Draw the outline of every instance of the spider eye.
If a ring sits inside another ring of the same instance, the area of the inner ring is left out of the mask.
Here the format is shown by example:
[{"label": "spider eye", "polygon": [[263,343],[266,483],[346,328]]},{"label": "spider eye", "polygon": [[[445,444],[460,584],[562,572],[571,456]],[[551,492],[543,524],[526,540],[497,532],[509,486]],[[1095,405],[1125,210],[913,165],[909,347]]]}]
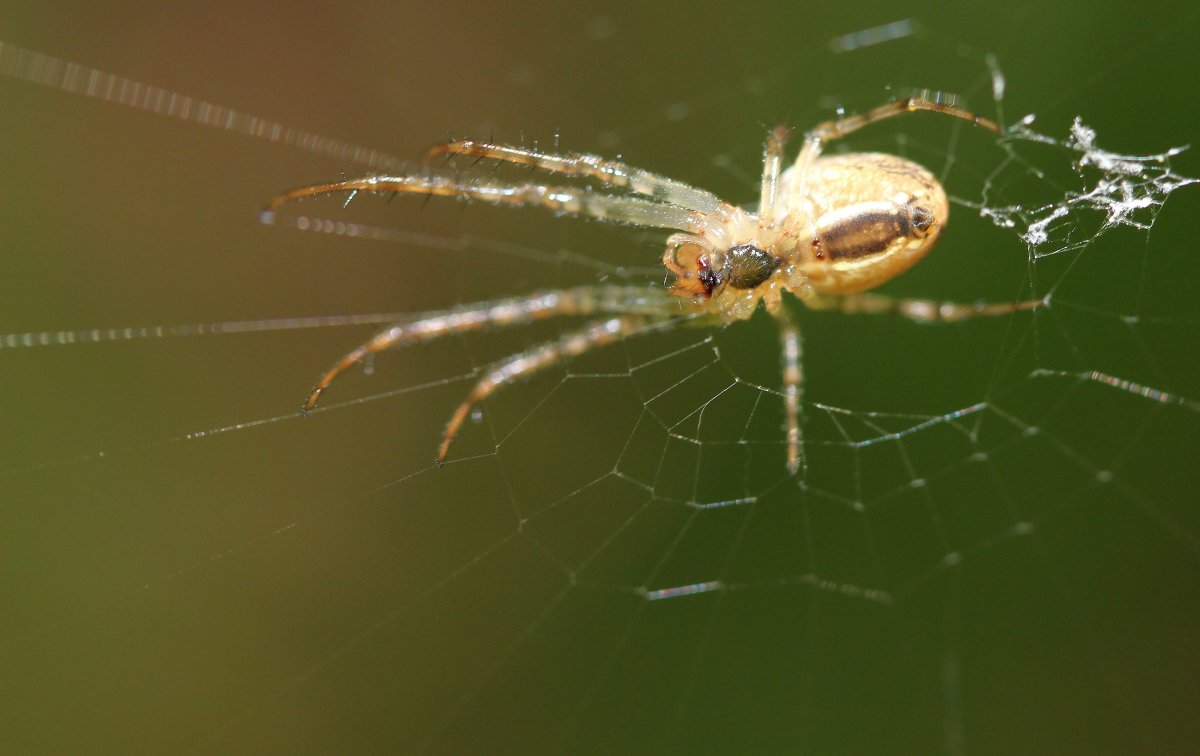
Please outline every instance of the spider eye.
[{"label": "spider eye", "polygon": [[705,297],[711,296],[712,291],[722,283],[720,272],[708,266],[702,259],[697,273],[697,278],[701,284],[705,287]]},{"label": "spider eye", "polygon": [[730,286],[739,289],[752,289],[764,282],[784,262],[781,258],[751,244],[741,244],[729,249],[726,256],[727,279]]}]

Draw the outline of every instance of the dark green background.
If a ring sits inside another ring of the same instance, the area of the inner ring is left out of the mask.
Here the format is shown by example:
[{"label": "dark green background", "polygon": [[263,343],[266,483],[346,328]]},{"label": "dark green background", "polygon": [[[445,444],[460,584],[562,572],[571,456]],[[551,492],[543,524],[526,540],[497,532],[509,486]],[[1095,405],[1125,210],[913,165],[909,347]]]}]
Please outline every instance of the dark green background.
[{"label": "dark green background", "polygon": [[[803,485],[783,480],[776,402],[743,385],[707,408],[697,446],[672,442],[642,409],[649,396],[694,372],[695,378],[648,405],[658,419],[685,417],[736,378],[776,388],[776,336],[765,318],[716,334],[719,364],[700,333],[655,339],[581,360],[573,373],[615,373],[692,344],[662,366],[608,379],[547,374],[494,400],[454,447],[458,464],[432,469],[434,443],[473,366],[558,333],[557,326],[444,343],[381,359],[373,377],[349,376],[329,395],[333,402],[432,382],[436,385],[299,420],[291,416],[316,372],[371,331],[332,329],[0,351],[0,749],[16,752],[341,751],[525,752],[560,751],[1063,752],[1191,751],[1197,741],[1197,413],[1091,384],[1025,377],[1032,367],[1101,371],[1197,398],[1197,190],[1173,196],[1151,234],[1123,230],[1033,267],[1038,294],[1055,284],[1066,306],[1029,318],[939,328],[804,313],[811,474]],[[1196,141],[1197,12],[1185,3],[1134,12],[1125,4],[665,4],[634,13],[592,5],[364,3],[313,10],[288,3],[166,9],[149,3],[5,9],[0,40],[328,135],[410,157],[453,133],[611,153],[747,203],[755,200],[761,138],[777,122],[802,126],[924,87],[958,94],[993,116],[985,55],[995,54],[1006,76],[1005,121],[1036,111],[1040,131],[1060,137],[1079,114],[1112,150],[1147,153]],[[598,279],[597,270],[557,256],[564,250],[613,266],[654,266],[660,236],[480,207],[360,200],[344,217],[471,242],[463,249],[353,241],[259,225],[255,209],[278,190],[361,169],[339,161],[12,80],[2,80],[0,333],[424,309]],[[957,205],[949,234],[929,260],[889,288],[893,293],[974,300],[1017,297],[1028,270],[1024,245]],[[914,116],[860,135],[854,146],[904,152],[943,175],[952,196],[975,202],[1004,154],[985,136],[932,116]],[[1012,167],[989,185],[992,204],[1035,203],[1079,185],[1056,150],[1019,153],[1053,175],[1033,181]],[[845,443],[913,425],[894,413],[935,416],[988,400],[975,441],[946,425],[856,451]],[[831,37],[910,16],[923,30],[914,38],[835,56]],[[630,592],[717,579],[746,588],[654,603]],[[888,605],[813,587],[804,574],[891,595]],[[698,513],[674,502],[751,495],[759,504]],[[186,433],[278,419],[193,440]],[[1190,152],[1175,161],[1182,174],[1200,175]],[[335,202],[303,210],[341,218]],[[527,244],[535,260],[493,243]],[[810,403],[855,410],[848,420]]]}]

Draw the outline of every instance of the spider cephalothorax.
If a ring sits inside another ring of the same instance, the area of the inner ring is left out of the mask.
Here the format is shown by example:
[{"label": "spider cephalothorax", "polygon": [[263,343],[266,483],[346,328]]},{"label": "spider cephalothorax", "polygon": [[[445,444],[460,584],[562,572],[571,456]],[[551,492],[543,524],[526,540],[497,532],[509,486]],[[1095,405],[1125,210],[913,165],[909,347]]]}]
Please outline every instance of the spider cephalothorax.
[{"label": "spider cephalothorax", "polygon": [[865,293],[907,270],[931,249],[947,222],[949,207],[944,189],[931,173],[912,161],[881,153],[851,153],[823,158],[822,145],[876,121],[912,111],[941,112],[999,133],[997,124],[948,104],[911,98],[821,125],[808,132],[795,162],[785,170],[781,161],[791,130],[781,127],[771,131],[765,144],[759,204],[755,212],[741,209],[709,192],[637,167],[587,154],[552,154],[516,147],[463,140],[431,149],[428,156],[467,155],[532,166],[552,173],[591,180],[606,189],[540,183],[472,182],[431,174],[368,177],[301,188],[276,197],[268,205],[269,212],[292,200],[335,192],[415,193],[514,206],[540,205],[561,213],[672,231],[662,262],[672,277],[669,298],[650,287],[607,285],[543,292],[521,298],[471,304],[398,323],[345,356],[320,378],[303,406],[307,412],[339,373],[377,352],[450,334],[559,316],[589,318],[581,328],[488,367],[449,421],[437,455],[439,465],[472,407],[503,386],[560,361],[638,333],[670,329],[680,322],[730,322],[751,317],[761,301],[780,325],[788,471],[795,473],[804,466],[799,414],[802,379],[799,329],[781,300],[785,290],[811,307],[859,313],[893,313],[921,322],[955,320],[1036,308],[1042,301],[964,305]]},{"label": "spider cephalothorax", "polygon": [[708,250],[697,244],[687,243],[669,248],[664,258],[664,264],[677,276],[671,292],[679,296],[706,300],[726,287],[738,291],[753,290],[765,282],[784,262],[784,258],[750,243],[737,244],[724,251]]}]

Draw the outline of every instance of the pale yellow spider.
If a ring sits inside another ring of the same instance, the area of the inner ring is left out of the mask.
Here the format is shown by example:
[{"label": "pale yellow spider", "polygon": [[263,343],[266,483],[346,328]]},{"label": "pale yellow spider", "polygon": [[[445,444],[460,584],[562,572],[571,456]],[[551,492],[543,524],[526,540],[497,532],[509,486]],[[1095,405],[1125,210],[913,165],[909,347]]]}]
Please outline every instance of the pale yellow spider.
[{"label": "pale yellow spider", "polygon": [[499,388],[570,357],[644,331],[669,329],[683,320],[722,323],[749,318],[761,300],[776,319],[781,332],[788,471],[793,475],[802,468],[804,457],[799,417],[802,380],[800,335],[780,298],[787,291],[812,308],[857,313],[894,313],[922,323],[998,315],[1039,307],[1041,300],[993,304],[955,304],[863,293],[906,271],[930,250],[947,223],[949,208],[944,189],[931,173],[914,162],[887,154],[861,152],[820,158],[823,145],[873,122],[907,112],[930,111],[963,119],[998,133],[998,124],[950,105],[914,98],[886,104],[869,112],[823,123],[808,132],[794,165],[781,171],[788,128],[774,128],[765,144],[758,212],[743,210],[702,189],[628,165],[587,154],[544,154],[535,150],[464,140],[432,148],[426,157],[468,155],[533,166],[554,173],[590,179],[611,189],[492,181],[469,181],[430,175],[372,176],[300,188],[273,198],[266,209],[272,211],[293,200],[336,192],[403,192],[516,206],[541,205],[561,214],[677,231],[668,238],[662,262],[675,279],[668,298],[658,289],[641,286],[601,285],[542,292],[525,297],[469,304],[394,325],[343,357],[321,377],[302,407],[307,413],[338,374],[378,351],[464,332],[558,316],[598,317],[580,329],[490,366],[449,420],[436,455],[439,466],[472,408]]}]

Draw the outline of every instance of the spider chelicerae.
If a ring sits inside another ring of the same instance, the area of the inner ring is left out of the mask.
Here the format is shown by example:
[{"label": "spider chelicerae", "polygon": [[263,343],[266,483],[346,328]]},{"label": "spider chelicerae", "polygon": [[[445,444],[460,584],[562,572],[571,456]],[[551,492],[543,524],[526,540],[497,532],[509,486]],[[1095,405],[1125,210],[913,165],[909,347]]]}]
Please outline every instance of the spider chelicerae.
[{"label": "spider chelicerae", "polygon": [[379,351],[460,333],[562,316],[592,318],[581,328],[491,365],[452,415],[438,448],[436,462],[443,463],[461,426],[477,403],[508,384],[566,359],[637,334],[670,329],[683,322],[720,324],[750,318],[761,300],[780,330],[788,471],[795,475],[805,464],[799,415],[803,378],[799,328],[781,298],[787,291],[811,308],[855,313],[896,314],[919,322],[952,321],[1037,308],[1044,300],[964,304],[892,297],[867,292],[907,270],[931,249],[947,222],[949,209],[945,190],[929,171],[912,161],[883,153],[852,153],[821,157],[824,145],[874,122],[905,113],[927,111],[959,118],[999,134],[997,123],[945,103],[910,97],[861,114],[824,122],[807,132],[795,162],[784,170],[783,155],[791,130],[778,126],[766,137],[758,212],[742,209],[703,189],[629,165],[588,154],[550,154],[531,149],[467,140],[432,147],[426,157],[465,155],[530,166],[552,173],[592,180],[605,188],[479,180],[423,174],[371,176],[298,188],[271,199],[267,211],[302,198],[341,192],[409,193],[481,201],[515,207],[541,205],[560,214],[676,231],[667,238],[662,263],[674,279],[667,297],[661,289],[646,286],[598,285],[539,292],[528,296],[469,304],[392,325],[343,357],[319,379],[302,407],[307,413],[339,374]]}]

